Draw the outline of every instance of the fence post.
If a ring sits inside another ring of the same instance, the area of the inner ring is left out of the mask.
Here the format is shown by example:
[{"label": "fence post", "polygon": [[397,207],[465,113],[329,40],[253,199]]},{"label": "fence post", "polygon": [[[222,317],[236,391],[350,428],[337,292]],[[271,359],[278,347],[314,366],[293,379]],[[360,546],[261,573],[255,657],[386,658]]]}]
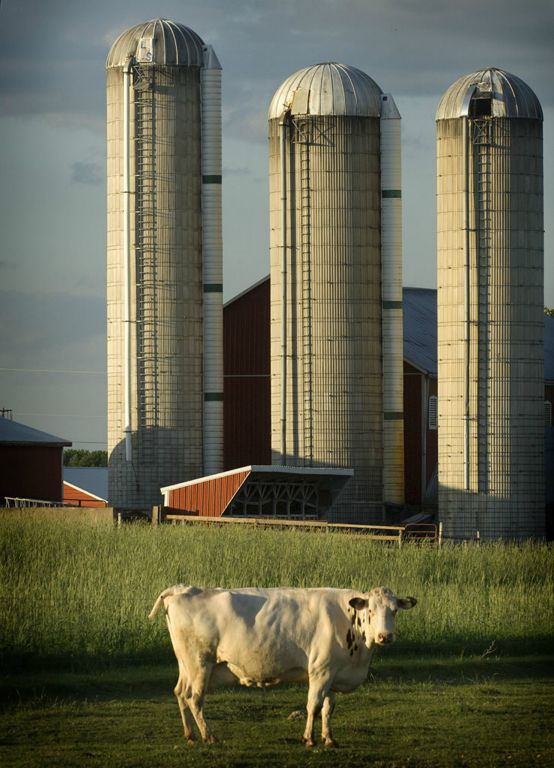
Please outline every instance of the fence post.
[{"label": "fence post", "polygon": [[438,546],[440,550],[442,548],[443,532],[443,522],[441,521],[439,522],[438,537]]}]

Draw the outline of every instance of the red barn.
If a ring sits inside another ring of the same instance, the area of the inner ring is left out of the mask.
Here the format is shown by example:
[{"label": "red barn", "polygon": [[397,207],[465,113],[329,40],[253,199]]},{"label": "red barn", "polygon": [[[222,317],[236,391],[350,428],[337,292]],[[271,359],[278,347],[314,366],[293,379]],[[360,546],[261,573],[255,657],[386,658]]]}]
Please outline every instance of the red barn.
[{"label": "red barn", "polygon": [[[269,276],[230,301],[224,306],[225,442],[225,469],[271,463],[270,388],[270,361]],[[438,486],[437,473],[438,449],[437,414],[437,325],[436,289],[403,288],[404,329],[404,385],[405,493],[406,505],[419,508],[436,506]],[[547,505],[554,511],[554,431],[553,424],[554,382],[554,318],[545,315],[545,393]]]},{"label": "red barn", "polygon": [[68,506],[91,508],[108,507],[107,494],[108,486],[107,467],[64,467],[63,475],[64,487],[64,503]]},{"label": "red barn", "polygon": [[63,498],[62,478],[63,448],[71,446],[71,442],[0,416],[0,505],[16,498],[52,502],[61,502]]}]

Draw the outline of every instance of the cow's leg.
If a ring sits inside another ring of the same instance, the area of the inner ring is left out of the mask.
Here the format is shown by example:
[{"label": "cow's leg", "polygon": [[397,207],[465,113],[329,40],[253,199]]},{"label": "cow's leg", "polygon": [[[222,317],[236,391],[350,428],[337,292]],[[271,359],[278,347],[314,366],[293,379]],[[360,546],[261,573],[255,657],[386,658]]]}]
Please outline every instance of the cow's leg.
[{"label": "cow's leg", "polygon": [[310,676],[307,705],[307,720],[303,738],[304,743],[308,746],[315,746],[314,735],[314,725],[315,719],[321,711],[331,682],[327,677],[323,677],[318,675]]},{"label": "cow's leg", "polygon": [[199,662],[192,673],[185,691],[186,703],[192,713],[198,727],[202,740],[207,743],[214,743],[215,740],[205,720],[203,709],[205,695],[208,687],[209,681],[214,665],[206,662]]},{"label": "cow's leg", "polygon": [[185,696],[186,684],[185,678],[182,671],[181,671],[174,693],[177,699],[178,704],[184,729],[184,736],[191,745],[196,739],[196,735],[194,731],[194,720],[187,705]]},{"label": "cow's leg", "polygon": [[324,699],[321,715],[322,717],[322,739],[326,747],[336,746],[336,742],[333,740],[331,725],[331,716],[334,710],[335,704],[335,693],[329,692]]}]

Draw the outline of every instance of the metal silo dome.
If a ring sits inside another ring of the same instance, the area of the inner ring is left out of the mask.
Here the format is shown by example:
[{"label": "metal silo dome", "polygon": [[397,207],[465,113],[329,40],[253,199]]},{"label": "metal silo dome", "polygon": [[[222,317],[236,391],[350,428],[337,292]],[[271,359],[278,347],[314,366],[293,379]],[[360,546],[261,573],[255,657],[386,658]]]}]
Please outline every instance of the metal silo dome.
[{"label": "metal silo dome", "polygon": [[354,67],[334,62],[316,64],[299,70],[284,81],[277,90],[270,104],[268,115],[269,120],[279,117],[286,110],[293,114],[305,114],[325,116],[379,117],[381,112],[381,88],[364,72]]},{"label": "metal silo dome", "polygon": [[497,68],[485,68],[460,78],[443,94],[436,113],[436,121],[464,116],[478,117],[480,114],[474,114],[480,103],[489,111],[485,114],[492,117],[525,118],[543,120],[543,114],[541,106],[534,92],[524,81],[512,74]]},{"label": "metal silo dome", "polygon": [[196,66],[203,67],[205,44],[196,32],[182,24],[166,19],[154,19],[131,28],[122,33],[113,44],[109,52],[106,63],[106,68],[117,67],[122,67],[130,58],[134,58],[142,64]]}]

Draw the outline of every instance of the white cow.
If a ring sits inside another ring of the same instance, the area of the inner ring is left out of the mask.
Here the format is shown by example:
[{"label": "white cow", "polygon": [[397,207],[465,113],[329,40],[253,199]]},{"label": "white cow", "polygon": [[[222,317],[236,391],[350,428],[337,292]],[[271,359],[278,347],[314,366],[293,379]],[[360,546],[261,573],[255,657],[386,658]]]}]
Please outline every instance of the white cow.
[{"label": "white cow", "polygon": [[159,608],[164,605],[170,636],[179,667],[179,678],[174,690],[182,717],[185,738],[191,743],[195,739],[193,725],[195,720],[203,740],[212,743],[214,739],[204,717],[203,704],[208,688],[235,683],[261,687],[293,682],[308,682],[307,719],[303,742],[314,747],[314,718],[322,712],[322,740],[326,746],[334,745],[330,721],[337,692],[352,692],[366,680],[374,646],[391,644],[395,639],[395,616],[398,609],[410,609],[417,603],[414,597],[399,598],[389,589],[377,588],[365,593],[344,589],[321,588],[317,589],[284,588],[262,589],[207,589],[177,584],[161,592],[148,618],[153,620]]}]

